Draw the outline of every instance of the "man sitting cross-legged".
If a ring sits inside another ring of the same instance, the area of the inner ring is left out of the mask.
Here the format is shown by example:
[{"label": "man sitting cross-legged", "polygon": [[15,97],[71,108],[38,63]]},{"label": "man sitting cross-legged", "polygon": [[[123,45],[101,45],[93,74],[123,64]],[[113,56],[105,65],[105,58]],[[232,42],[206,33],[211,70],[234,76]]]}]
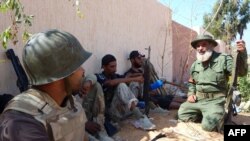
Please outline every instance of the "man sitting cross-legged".
[{"label": "man sitting cross-legged", "polygon": [[[173,96],[172,94],[165,94],[167,93],[159,94],[160,93],[156,90],[150,90],[150,100],[149,105],[152,112],[164,113],[169,112],[165,109],[178,109],[179,107],[185,100],[184,98],[180,97]],[[126,74],[124,74],[127,78],[131,78],[141,76],[143,77],[144,73],[143,67],[145,59],[144,60],[145,55],[143,55],[136,50],[132,50],[129,56],[129,59],[131,63],[131,68],[124,73]],[[133,81],[129,83],[129,86],[132,91],[139,100],[143,100],[143,83],[139,83],[135,81]],[[157,75],[152,73],[153,68],[154,70],[153,65],[150,65],[150,71],[151,69],[150,76],[150,83],[153,83],[154,81],[153,75]]]}]

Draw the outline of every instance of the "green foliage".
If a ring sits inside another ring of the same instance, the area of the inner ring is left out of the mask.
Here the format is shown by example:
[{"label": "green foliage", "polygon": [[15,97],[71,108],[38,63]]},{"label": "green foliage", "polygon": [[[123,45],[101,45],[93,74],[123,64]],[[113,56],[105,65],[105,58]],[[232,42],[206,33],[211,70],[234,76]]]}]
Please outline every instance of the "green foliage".
[{"label": "green foliage", "polygon": [[245,101],[246,101],[250,100],[250,80],[249,82],[250,76],[250,72],[248,72],[248,75],[244,77],[240,77],[238,81],[239,87],[239,89],[244,100]]},{"label": "green foliage", "polygon": [[24,26],[24,31],[22,34],[23,39],[26,40],[28,39],[31,34],[28,33],[27,28],[31,26],[32,26],[32,22],[31,22],[34,16],[25,14],[23,9],[24,9],[22,5],[19,0],[2,0],[0,3],[0,11],[1,13],[5,13],[10,12],[11,14],[11,22],[12,22],[11,26],[7,27],[4,31],[0,33],[0,40],[2,44],[3,48],[5,48],[6,50],[9,41],[13,41],[11,42],[15,45],[18,41],[17,38],[18,32],[18,28],[19,30],[20,26]]},{"label": "green foliage", "polygon": [[[205,14],[203,18],[204,20],[204,27],[206,27],[210,25],[207,30],[212,33],[215,37],[216,38],[221,39],[227,43],[229,45],[231,45],[231,42],[235,40],[238,33],[239,34],[241,39],[242,37],[245,29],[247,29],[247,24],[250,20],[250,1],[248,0],[225,0],[221,1],[217,1],[213,8],[213,12]],[[215,15],[215,19],[214,19],[212,24],[210,24],[210,23],[214,17]]]},{"label": "green foliage", "polygon": [[[24,27],[24,31],[22,33],[22,37],[23,41],[25,41],[32,35],[27,31],[28,27],[32,26],[33,15],[28,15],[24,13],[24,8],[20,1],[18,0],[1,0],[0,3],[0,13],[6,14],[7,12],[11,13],[11,17],[10,15],[11,21],[11,25],[6,28],[5,30],[0,33],[0,41],[4,49],[5,48],[6,49],[10,40],[14,45],[18,42],[17,38],[19,29],[21,26]],[[76,7],[76,15],[77,13],[78,17],[83,18],[84,16],[82,12],[80,10],[80,6],[79,8],[80,3],[79,0],[72,0],[75,3],[72,5]],[[70,1],[72,1],[71,0],[67,0]]]},{"label": "green foliage", "polygon": [[2,32],[0,36],[0,38],[2,41],[2,46],[5,47],[7,46],[7,42],[11,39],[13,38],[11,32],[11,27],[9,27],[5,29],[6,30]]}]

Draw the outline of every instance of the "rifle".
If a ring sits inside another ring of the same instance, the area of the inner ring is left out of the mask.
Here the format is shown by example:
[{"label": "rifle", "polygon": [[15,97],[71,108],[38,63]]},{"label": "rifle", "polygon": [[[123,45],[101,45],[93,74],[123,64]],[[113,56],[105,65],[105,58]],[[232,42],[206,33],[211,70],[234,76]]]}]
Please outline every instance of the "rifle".
[{"label": "rifle", "polygon": [[[149,79],[153,79],[150,81],[156,82],[154,81],[161,80],[158,76],[152,63],[150,62],[149,61],[150,71],[150,76],[153,77]],[[165,84],[169,84],[177,87],[183,90],[183,91],[187,91],[189,89],[186,87],[172,82],[166,81],[164,78],[163,83]],[[166,89],[165,89],[161,87],[162,88],[158,88],[157,91],[158,91],[160,95],[166,95],[167,93]]]},{"label": "rifle", "polygon": [[[150,81],[156,82],[155,81],[159,80],[159,78],[152,63],[150,62],[149,61],[150,71]],[[167,92],[164,88],[161,88],[157,89],[157,90],[160,95],[166,95],[167,93]]]},{"label": "rifle", "polygon": [[17,85],[19,88],[20,92],[22,92],[28,89],[28,79],[26,74],[20,62],[18,57],[15,54],[13,50],[14,49],[8,49],[6,53],[7,58],[11,60],[13,66],[16,74],[18,78],[17,81]]},{"label": "rifle", "polygon": [[232,115],[235,116],[237,115],[237,113],[234,103],[232,99],[233,95],[233,92],[237,90],[237,80],[238,70],[237,66],[238,52],[237,52],[235,57],[233,59],[233,63],[232,78],[232,82],[229,89],[227,96],[226,103],[226,111],[225,113],[227,114],[225,119],[225,123],[231,122],[231,119]]},{"label": "rifle", "polygon": [[145,115],[147,115],[148,116],[150,108],[149,105],[150,96],[149,98],[150,84],[150,65],[149,67],[150,63],[150,54],[151,50],[150,46],[147,48],[146,48],[148,51],[148,57],[145,61],[144,68],[144,73],[143,75],[144,79],[143,94],[143,98],[145,102]]},{"label": "rifle", "polygon": [[229,88],[226,99],[225,110],[223,117],[220,123],[219,124],[218,131],[221,131],[223,128],[224,124],[227,124],[232,123],[231,118],[233,117],[231,116],[236,116],[237,114],[237,112],[234,104],[232,99],[233,95],[233,93],[236,89],[237,91],[237,79],[238,71],[237,64],[238,56],[238,52],[236,52],[236,54],[234,58],[233,59],[232,77],[232,81]]},{"label": "rifle", "polygon": [[164,80],[163,83],[169,84],[177,87],[183,90],[187,91],[189,89],[185,87],[175,83]]}]

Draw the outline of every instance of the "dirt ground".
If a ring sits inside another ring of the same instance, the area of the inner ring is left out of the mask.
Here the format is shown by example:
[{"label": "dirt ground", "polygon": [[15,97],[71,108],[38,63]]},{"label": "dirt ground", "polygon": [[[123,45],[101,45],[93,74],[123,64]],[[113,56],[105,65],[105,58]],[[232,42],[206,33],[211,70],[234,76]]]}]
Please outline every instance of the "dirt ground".
[{"label": "dirt ground", "polygon": [[238,113],[238,115],[233,117],[233,121],[237,124],[242,125],[250,125],[250,113]]},{"label": "dirt ground", "polygon": [[[224,139],[224,135],[216,132],[207,132],[202,130],[200,124],[192,123],[178,123],[175,117],[176,117],[177,111],[173,110],[168,114],[150,113],[149,116],[152,120],[152,122],[156,125],[157,129],[154,131],[145,131],[140,129],[136,129],[131,123],[133,119],[126,120],[120,123],[120,126],[123,128],[113,137],[118,141],[150,141],[160,134],[160,133],[166,137],[164,137],[157,139],[157,141],[191,141],[195,140],[210,141],[223,141]],[[238,124],[250,125],[250,113],[239,113],[239,115],[235,116],[233,119],[234,122]]]}]

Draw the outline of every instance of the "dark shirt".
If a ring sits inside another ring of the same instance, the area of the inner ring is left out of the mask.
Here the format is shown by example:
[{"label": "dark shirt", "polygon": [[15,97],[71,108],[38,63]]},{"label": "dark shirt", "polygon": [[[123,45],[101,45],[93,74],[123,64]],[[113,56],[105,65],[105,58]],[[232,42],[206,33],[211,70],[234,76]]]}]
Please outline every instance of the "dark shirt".
[{"label": "dark shirt", "polygon": [[2,94],[4,95],[0,95],[0,115],[2,113],[6,105],[13,97],[13,95],[9,94]]},{"label": "dark shirt", "polygon": [[49,141],[49,138],[45,128],[40,122],[36,120],[30,115],[18,111],[12,110],[10,110],[3,113],[0,118],[0,141]]},{"label": "dark shirt", "polygon": [[142,73],[143,73],[143,70],[141,69],[136,69],[130,68],[129,70],[124,73],[124,77],[125,76],[128,74]]},{"label": "dark shirt", "polygon": [[110,105],[112,101],[116,87],[117,86],[111,86],[105,85],[105,82],[108,80],[112,80],[122,78],[124,78],[124,75],[122,75],[115,73],[114,75],[110,76],[106,76],[103,71],[102,73],[96,74],[95,74],[97,77],[97,81],[99,82],[103,89],[105,101],[105,105],[108,107],[110,107]]},{"label": "dark shirt", "polygon": [[112,80],[122,78],[124,78],[124,75],[122,75],[115,73],[114,75],[110,76],[106,76],[103,71],[102,73],[96,74],[97,78],[98,83],[99,82],[103,89],[104,93],[108,91],[113,90],[117,87],[115,86],[109,86],[105,85],[105,82],[108,80]]}]

